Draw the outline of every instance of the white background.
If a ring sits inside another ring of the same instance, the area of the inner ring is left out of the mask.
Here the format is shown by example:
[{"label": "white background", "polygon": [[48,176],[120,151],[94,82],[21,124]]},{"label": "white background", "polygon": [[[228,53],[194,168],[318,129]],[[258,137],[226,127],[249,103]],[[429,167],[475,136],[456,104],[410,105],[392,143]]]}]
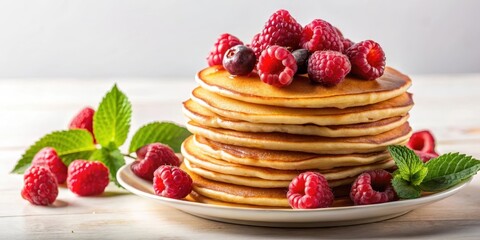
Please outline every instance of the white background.
[{"label": "white background", "polygon": [[248,43],[254,34],[260,31],[264,23],[275,10],[285,7],[303,26],[315,18],[325,19],[341,29],[345,35],[355,41],[374,39],[382,45],[387,55],[387,63],[409,74],[434,74],[480,72],[480,1],[452,0],[448,1],[430,0],[415,1],[411,0],[395,1],[378,0],[308,1],[251,0],[241,1],[212,0],[208,1],[182,0],[173,1],[109,0],[83,0],[79,1],[57,0],[29,1],[0,1],[0,78],[20,77],[39,78],[64,77],[69,78],[158,77],[189,77],[206,65],[205,57],[219,33],[230,32]]}]

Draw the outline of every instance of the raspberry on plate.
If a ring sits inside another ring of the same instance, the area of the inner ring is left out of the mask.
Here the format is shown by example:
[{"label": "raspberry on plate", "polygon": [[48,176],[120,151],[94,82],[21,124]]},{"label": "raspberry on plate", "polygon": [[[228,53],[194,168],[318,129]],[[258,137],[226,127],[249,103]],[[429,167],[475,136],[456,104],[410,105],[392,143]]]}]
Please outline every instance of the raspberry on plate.
[{"label": "raspberry on plate", "polygon": [[153,182],[153,186],[154,190],[157,195],[170,198],[179,199],[186,197],[192,190],[192,185],[193,183],[191,177],[185,172],[178,167],[174,166],[167,165],[163,165],[156,170],[154,174]]},{"label": "raspberry on plate", "polygon": [[311,81],[317,82],[325,86],[333,86],[341,82],[350,71],[351,67],[350,62],[346,56],[339,52],[333,51],[316,51],[311,56],[308,61],[308,75]]},{"label": "raspberry on plate", "polygon": [[155,170],[159,167],[164,165],[180,166],[180,161],[173,150],[169,146],[159,143],[153,143],[142,147],[136,151],[137,156],[137,160],[131,165],[131,169],[134,174],[143,179],[151,181],[153,180]]},{"label": "raspberry on plate", "polygon": [[422,130],[424,131],[418,131],[413,133],[409,140],[407,144],[407,147],[413,150],[420,151],[418,152],[430,153],[434,154],[438,156],[438,155],[435,150],[435,139],[433,135],[430,131],[426,130]]},{"label": "raspberry on plate", "polygon": [[90,107],[86,107],[80,111],[72,120],[69,126],[69,129],[84,129],[90,132],[94,139],[94,143],[95,141],[96,143],[95,138],[93,131],[93,119],[95,112],[96,111],[92,108]]},{"label": "raspberry on plate", "polygon": [[109,171],[107,167],[102,163],[98,161],[79,160],[75,160],[69,165],[68,170],[67,187],[74,193],[80,196],[87,196],[98,195],[104,192],[105,189],[109,183]]},{"label": "raspberry on plate", "polygon": [[302,31],[302,27],[290,14],[287,10],[281,9],[272,14],[269,19],[265,24],[263,29],[260,34],[254,36],[251,45],[258,59],[263,50],[264,50],[270,46],[275,45],[281,46],[291,50],[297,49],[299,45]]},{"label": "raspberry on plate", "polygon": [[323,20],[319,19],[315,19],[310,23],[306,25],[303,29],[300,45],[303,48],[313,53],[313,52],[321,50],[330,50],[342,52],[343,50],[343,45],[342,40],[333,26],[329,23]]},{"label": "raspberry on plate", "polygon": [[238,45],[243,45],[243,42],[241,41],[236,37],[230,34],[226,33],[223,34],[219,36],[219,37],[212,48],[207,58],[208,65],[211,66],[218,65],[222,65],[223,59],[224,56],[226,51],[232,47]]},{"label": "raspberry on plate", "polygon": [[261,53],[257,67],[258,74],[260,78],[263,82],[276,87],[284,87],[289,85],[292,81],[295,74],[297,70],[297,66],[296,61],[293,55],[288,50],[283,47],[278,46],[274,45],[267,48]]},{"label": "raspberry on plate", "polygon": [[56,177],[57,183],[61,184],[65,182],[67,178],[67,167],[62,161],[55,150],[55,149],[49,147],[45,147],[38,152],[33,158],[32,162],[32,166],[40,166],[45,167]]},{"label": "raspberry on plate", "polygon": [[385,53],[384,52],[380,45],[372,40],[367,40],[355,44],[350,47],[346,52],[346,54],[349,58],[352,66],[352,73],[358,76],[363,79],[372,80],[377,78],[383,75],[386,63]]},{"label": "raspberry on plate", "polygon": [[54,176],[47,168],[40,166],[32,166],[28,168],[24,174],[24,186],[21,192],[21,196],[26,200],[35,205],[41,205],[46,206],[53,203],[56,199],[58,195],[58,186],[56,180]]},{"label": "raspberry on plate", "polygon": [[293,179],[289,186],[287,194],[288,201],[291,207],[295,209],[301,209],[324,208],[329,207],[333,204],[334,198],[332,191],[328,185],[328,183],[324,176],[319,173],[315,172],[304,172],[299,175]]},{"label": "raspberry on plate", "polygon": [[392,177],[390,173],[385,170],[381,169],[366,171],[358,176],[351,187],[350,196],[355,205],[363,205],[381,203],[392,201],[396,199],[396,194],[391,183]]}]

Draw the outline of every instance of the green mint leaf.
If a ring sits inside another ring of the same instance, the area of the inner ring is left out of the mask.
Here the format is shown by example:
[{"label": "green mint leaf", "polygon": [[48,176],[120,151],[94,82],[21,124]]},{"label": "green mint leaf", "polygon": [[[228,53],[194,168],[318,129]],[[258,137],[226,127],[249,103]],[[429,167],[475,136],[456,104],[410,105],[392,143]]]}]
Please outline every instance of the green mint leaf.
[{"label": "green mint leaf", "polygon": [[169,122],[154,122],[143,126],[136,132],[132,138],[129,149],[129,153],[135,152],[139,148],[148,144],[157,142],[165,144],[169,146],[176,152],[180,152],[180,148],[182,143],[191,133],[185,128]]},{"label": "green mint leaf", "polygon": [[409,182],[402,178],[403,177],[399,174],[392,179],[392,185],[399,198],[406,199],[410,199],[417,198],[421,196],[421,191],[419,187],[414,185],[411,185]]},{"label": "green mint leaf", "polygon": [[433,191],[431,192],[440,191],[449,188],[469,178],[477,173],[480,169],[480,161],[464,154],[456,153],[448,153],[427,162],[426,167],[428,168],[428,172],[420,186],[425,191]]},{"label": "green mint leaf", "polygon": [[419,185],[427,174],[428,170],[418,156],[413,151],[406,147],[397,145],[393,145],[388,147],[388,151],[389,151],[397,166],[399,171],[399,175],[405,180],[416,186]]},{"label": "green mint leaf", "polygon": [[88,159],[92,153],[96,148],[94,144],[92,135],[87,130],[76,129],[78,130],[59,131],[53,132],[44,136],[27,149],[12,171],[12,173],[23,173],[30,165],[35,154],[44,147],[50,147],[54,148],[61,159],[68,166],[73,160],[80,159]]},{"label": "green mint leaf", "polygon": [[97,141],[102,147],[109,147],[113,143],[115,147],[120,147],[126,140],[130,127],[130,123],[132,111],[131,104],[125,94],[118,89],[116,85],[114,85],[110,92],[107,93],[100,104],[94,116],[93,130]]},{"label": "green mint leaf", "polygon": [[114,182],[117,186],[121,187],[116,178],[117,171],[124,165],[125,165],[125,162],[123,154],[121,153],[119,149],[112,149],[102,148],[94,152],[90,158],[90,160],[95,160],[103,162],[106,165],[109,170],[110,176],[110,180]]}]

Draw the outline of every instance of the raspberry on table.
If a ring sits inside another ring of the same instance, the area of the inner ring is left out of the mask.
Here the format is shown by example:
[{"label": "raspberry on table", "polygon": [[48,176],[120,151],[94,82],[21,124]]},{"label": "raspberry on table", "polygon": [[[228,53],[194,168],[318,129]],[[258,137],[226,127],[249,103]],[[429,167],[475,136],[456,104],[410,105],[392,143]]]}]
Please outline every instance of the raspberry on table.
[{"label": "raspberry on table", "polygon": [[75,160],[70,164],[68,168],[68,172],[67,185],[70,191],[80,196],[87,196],[98,195],[104,192],[105,189],[109,183],[109,171],[107,167],[102,163],[98,161],[79,160]]},{"label": "raspberry on table", "polygon": [[290,206],[295,209],[300,209],[323,208],[329,207],[333,204],[334,196],[331,189],[328,185],[328,183],[324,176],[319,173],[315,172],[304,172],[299,175],[293,179],[289,186],[289,189],[287,193],[287,196]]},{"label": "raspberry on table", "polygon": [[93,119],[95,112],[94,108],[89,107],[85,107],[73,118],[69,126],[69,129],[84,129],[90,132],[94,138],[94,142],[96,142],[93,130]]},{"label": "raspberry on table", "polygon": [[287,10],[281,9],[272,14],[268,20],[265,24],[263,29],[260,34],[254,36],[251,45],[257,57],[258,58],[263,51],[270,46],[275,45],[281,46],[286,48],[290,50],[294,50],[298,48],[302,32],[302,27],[290,14]]},{"label": "raspberry on table", "polygon": [[178,167],[174,166],[167,165],[163,165],[154,172],[153,185],[154,190],[157,195],[170,198],[179,199],[186,197],[192,190],[192,185],[193,183],[191,177],[185,172]]},{"label": "raspberry on table", "polygon": [[276,87],[284,87],[289,85],[292,81],[295,74],[297,70],[297,65],[294,56],[288,50],[283,47],[274,45],[267,48],[261,53],[257,67],[258,74],[260,78],[263,82]]},{"label": "raspberry on table", "polygon": [[57,183],[61,184],[65,182],[67,178],[67,167],[62,161],[58,155],[54,148],[46,147],[37,152],[32,161],[32,166],[40,166],[45,167],[56,177]]},{"label": "raspberry on table", "polygon": [[131,169],[134,174],[143,179],[151,181],[153,180],[155,170],[159,167],[164,165],[180,166],[180,161],[173,150],[169,146],[159,143],[153,143],[142,147],[136,151],[137,156],[137,160],[131,165]]},{"label": "raspberry on table", "polygon": [[211,50],[208,56],[207,57],[207,61],[209,66],[220,65],[222,65],[223,59],[224,56],[226,51],[232,47],[238,45],[243,45],[243,42],[241,41],[236,37],[230,34],[226,33],[220,35]]},{"label": "raspberry on table", "polygon": [[417,151],[426,153],[430,153],[434,154],[438,156],[438,155],[435,150],[435,139],[433,135],[430,131],[426,130],[422,130],[424,131],[418,131],[413,133],[409,140],[407,144],[407,147],[413,150],[417,150]]},{"label": "raspberry on table", "polygon": [[372,80],[377,78],[383,75],[386,63],[385,53],[384,52],[380,45],[372,40],[367,40],[355,44],[350,47],[346,52],[346,54],[350,60],[352,67],[351,73],[356,75],[363,79]]},{"label": "raspberry on table", "polygon": [[311,56],[308,61],[308,75],[311,80],[319,83],[325,86],[333,86],[341,82],[350,71],[351,67],[350,62],[346,56],[339,52],[333,51],[315,51]]},{"label": "raspberry on table", "polygon": [[316,51],[326,50],[330,50],[342,52],[343,50],[343,45],[342,40],[335,29],[331,24],[323,20],[319,19],[315,19],[310,23],[306,25],[303,29],[302,36],[300,42],[300,46],[305,49],[312,53]]},{"label": "raspberry on table", "polygon": [[32,166],[28,168],[24,174],[24,186],[21,192],[21,196],[32,204],[37,205],[41,205],[46,206],[52,204],[56,199],[58,195],[58,185],[54,176],[47,168],[40,166]]},{"label": "raspberry on table", "polygon": [[396,194],[391,183],[392,175],[388,171],[381,169],[366,171],[358,176],[351,187],[350,196],[355,205],[363,205],[381,203],[392,201],[396,199]]}]

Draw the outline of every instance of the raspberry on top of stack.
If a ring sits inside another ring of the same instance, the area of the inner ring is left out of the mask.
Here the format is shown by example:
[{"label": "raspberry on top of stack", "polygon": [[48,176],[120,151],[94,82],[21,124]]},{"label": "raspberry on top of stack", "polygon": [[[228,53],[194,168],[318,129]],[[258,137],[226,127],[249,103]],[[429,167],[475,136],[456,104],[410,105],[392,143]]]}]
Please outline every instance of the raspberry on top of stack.
[{"label": "raspberry on top of stack", "polygon": [[[380,45],[370,40],[355,43],[348,39],[335,27],[326,21],[317,18],[303,27],[285,10],[279,10],[270,17],[262,31],[254,36],[251,44],[244,45],[241,40],[230,34],[221,34],[207,58],[209,67],[198,72],[196,79],[200,86],[192,91],[191,99],[184,102],[183,112],[189,120],[187,127],[194,135],[184,141],[182,148],[184,161],[181,167],[193,178],[193,190],[190,195],[195,201],[230,206],[311,208],[332,206],[351,195],[356,204],[372,203],[371,199],[358,201],[354,191],[364,183],[351,184],[363,173],[362,178],[371,177],[372,181],[389,179],[389,171],[395,164],[386,150],[389,145],[406,143],[412,133],[408,121],[408,112],[413,106],[412,96],[407,91],[412,81],[405,75],[392,68],[385,66],[385,54]],[[374,199],[385,202],[395,198],[388,185]]]}]

